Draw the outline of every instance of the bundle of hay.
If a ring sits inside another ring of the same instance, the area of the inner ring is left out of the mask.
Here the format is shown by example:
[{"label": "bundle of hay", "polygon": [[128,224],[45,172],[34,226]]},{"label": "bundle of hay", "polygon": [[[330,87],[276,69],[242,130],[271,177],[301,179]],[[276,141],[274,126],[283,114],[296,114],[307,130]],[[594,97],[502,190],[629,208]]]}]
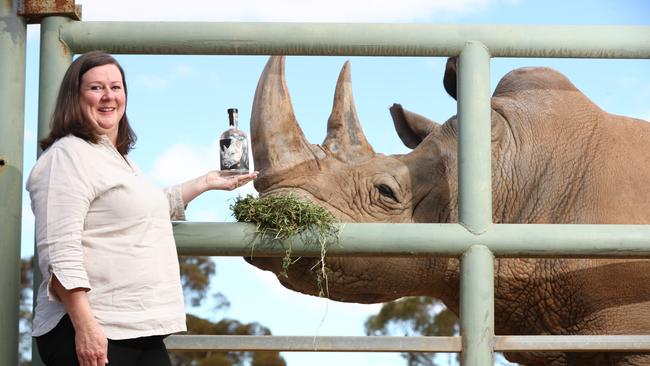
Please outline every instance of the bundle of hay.
[{"label": "bundle of hay", "polygon": [[321,250],[320,260],[314,267],[321,266],[317,272],[317,283],[321,297],[327,294],[327,282],[325,260],[327,242],[338,238],[338,228],[336,219],[329,211],[305,199],[292,195],[278,195],[263,197],[255,197],[250,194],[245,197],[238,197],[230,207],[237,221],[256,224],[257,233],[271,238],[275,240],[282,240],[289,239],[282,266],[283,270],[278,276],[288,277],[287,271],[291,264],[301,258],[291,259],[291,240],[298,238],[307,244],[319,245]]}]

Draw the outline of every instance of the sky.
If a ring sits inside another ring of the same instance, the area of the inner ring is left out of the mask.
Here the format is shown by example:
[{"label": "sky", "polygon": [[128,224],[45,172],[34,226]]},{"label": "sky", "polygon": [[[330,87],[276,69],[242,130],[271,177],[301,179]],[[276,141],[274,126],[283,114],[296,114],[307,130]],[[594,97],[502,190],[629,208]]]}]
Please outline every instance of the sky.
[{"label": "sky", "polygon": [[[215,141],[228,124],[226,108],[238,107],[241,127],[248,132],[252,101],[258,79],[267,56],[141,56],[115,55],[126,71],[129,94],[127,113],[139,140],[131,157],[152,180],[161,187],[182,182],[219,167]],[[650,1],[646,0],[445,0],[355,0],[301,1],[283,0],[191,1],[192,6],[166,0],[80,1],[84,21],[214,21],[349,22],[458,24],[513,24],[650,25]],[[442,84],[445,58],[289,56],[286,62],[287,81],[297,118],[311,143],[321,143],[325,136],[337,76],[344,62],[351,60],[353,90],[357,110],[368,140],[377,152],[388,154],[407,152],[394,131],[387,107],[400,102],[404,107],[441,123],[456,113],[456,102],[445,94]],[[210,301],[200,309],[187,309],[193,313],[216,320],[224,316],[246,322],[259,322],[277,335],[363,335],[365,318],[377,313],[381,305],[345,304],[295,293],[281,287],[273,274],[259,270],[234,257],[213,257],[218,267],[212,288],[227,297],[231,304],[227,311],[215,311]],[[650,60],[519,59],[499,58],[491,61],[492,89],[506,72],[521,66],[550,66],[563,73],[594,102],[608,112],[650,120]],[[39,27],[31,24],[28,28],[24,179],[35,163],[37,120]],[[406,364],[397,353],[303,353],[283,352],[289,366],[352,365],[393,366]],[[256,192],[250,184],[234,192],[208,192],[191,203],[186,214],[189,221],[233,221],[229,206],[237,196]],[[33,220],[26,190],[23,195],[22,257],[33,254]]]}]

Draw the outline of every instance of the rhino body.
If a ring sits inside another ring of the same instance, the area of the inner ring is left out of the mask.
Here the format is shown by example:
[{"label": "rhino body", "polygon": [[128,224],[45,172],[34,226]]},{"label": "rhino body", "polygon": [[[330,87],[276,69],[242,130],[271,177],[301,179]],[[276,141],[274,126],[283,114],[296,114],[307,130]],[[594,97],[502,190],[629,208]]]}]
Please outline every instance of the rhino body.
[{"label": "rhino body", "polygon": [[[650,224],[650,124],[642,120],[609,114],[595,105],[564,76],[550,68],[525,68],[512,71],[501,79],[491,99],[493,193],[493,223],[563,224]],[[376,153],[365,138],[353,103],[349,62],[345,64],[339,77],[325,141],[319,145],[308,144],[295,118],[284,76],[284,57],[274,56],[268,61],[257,87],[251,121],[254,162],[260,175],[254,186],[262,196],[292,192],[325,207],[343,222],[442,223],[457,222],[457,120],[455,116],[440,125],[395,104],[390,110],[400,139],[413,151],[399,156]],[[497,334],[577,334],[650,334],[650,259],[608,259],[504,258],[495,260],[495,330]],[[459,307],[459,261],[455,258],[327,258],[329,297],[339,301],[367,303],[387,302],[404,296],[430,296],[440,299],[457,314]],[[650,365],[649,354],[617,353],[530,353],[505,354],[510,361],[528,365]],[[285,287],[307,294],[317,294],[314,259],[303,258],[289,268],[289,277],[279,279]],[[450,96],[456,96],[456,61],[450,58],[443,82]],[[282,270],[279,258],[257,258],[248,260],[257,267],[278,273]]]}]

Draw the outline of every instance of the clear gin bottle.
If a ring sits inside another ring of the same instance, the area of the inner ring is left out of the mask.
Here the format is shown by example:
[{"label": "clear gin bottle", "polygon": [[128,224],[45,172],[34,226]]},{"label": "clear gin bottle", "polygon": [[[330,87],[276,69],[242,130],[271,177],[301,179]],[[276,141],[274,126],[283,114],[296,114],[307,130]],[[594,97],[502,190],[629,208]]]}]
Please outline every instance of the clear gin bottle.
[{"label": "clear gin bottle", "polygon": [[229,124],[229,128],[221,134],[219,143],[220,151],[220,169],[223,175],[237,175],[249,173],[248,142],[248,137],[246,133],[238,128],[238,110],[235,108],[228,109]]}]

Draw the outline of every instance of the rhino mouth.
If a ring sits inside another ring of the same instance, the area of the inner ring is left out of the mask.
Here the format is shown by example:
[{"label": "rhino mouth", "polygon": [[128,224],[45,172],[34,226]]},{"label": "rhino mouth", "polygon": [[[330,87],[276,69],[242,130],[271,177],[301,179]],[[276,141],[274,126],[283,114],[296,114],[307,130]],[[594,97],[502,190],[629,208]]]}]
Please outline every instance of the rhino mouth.
[{"label": "rhino mouth", "polygon": [[313,204],[318,205],[332,214],[338,222],[356,222],[353,217],[333,205],[329,204],[327,200],[312,193],[308,190],[292,187],[276,187],[267,190],[260,194],[260,197],[283,196],[291,195],[308,201]]},{"label": "rhino mouth", "polygon": [[295,116],[285,77],[285,56],[271,56],[268,61],[261,75],[256,89],[251,116],[251,135],[254,164],[260,175],[255,184],[255,188],[262,194],[284,177],[291,177],[291,169],[318,171],[320,160],[330,157],[346,162],[354,162],[364,160],[374,156],[374,151],[363,133],[354,102],[352,92],[350,64],[348,60],[342,67],[336,86],[333,107],[327,123],[327,135],[321,145],[309,144]]}]

